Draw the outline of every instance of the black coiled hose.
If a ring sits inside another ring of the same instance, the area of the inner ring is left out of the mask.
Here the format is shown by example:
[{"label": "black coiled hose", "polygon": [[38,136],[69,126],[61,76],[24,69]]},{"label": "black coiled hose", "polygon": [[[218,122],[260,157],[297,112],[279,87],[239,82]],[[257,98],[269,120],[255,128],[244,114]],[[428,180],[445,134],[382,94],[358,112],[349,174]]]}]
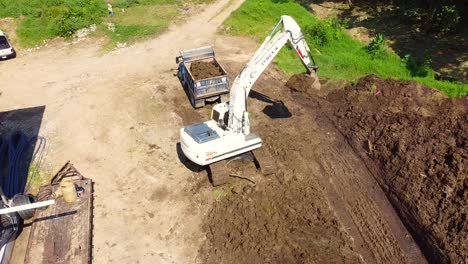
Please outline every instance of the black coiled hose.
[{"label": "black coiled hose", "polygon": [[27,137],[21,132],[14,132],[8,140],[0,139],[0,184],[6,197],[10,199],[16,194],[24,192],[27,179],[27,175],[21,175],[20,168],[23,156],[27,150],[30,143]]}]

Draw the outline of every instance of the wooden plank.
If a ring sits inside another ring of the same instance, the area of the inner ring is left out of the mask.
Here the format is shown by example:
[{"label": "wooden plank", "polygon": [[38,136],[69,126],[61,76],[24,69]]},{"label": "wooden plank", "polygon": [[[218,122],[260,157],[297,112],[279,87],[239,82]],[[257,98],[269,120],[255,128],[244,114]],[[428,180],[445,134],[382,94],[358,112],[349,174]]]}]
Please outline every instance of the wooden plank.
[{"label": "wooden plank", "polygon": [[[75,184],[84,188],[84,192],[75,202],[70,204],[65,202],[62,197],[56,200],[56,205],[41,209],[36,210],[35,217],[32,226],[25,259],[25,263],[31,264],[54,263],[74,263],[78,264],[91,262],[92,216],[92,181],[84,178],[80,180],[75,180]],[[48,185],[41,188],[42,191],[49,190],[56,191],[59,185]]]}]

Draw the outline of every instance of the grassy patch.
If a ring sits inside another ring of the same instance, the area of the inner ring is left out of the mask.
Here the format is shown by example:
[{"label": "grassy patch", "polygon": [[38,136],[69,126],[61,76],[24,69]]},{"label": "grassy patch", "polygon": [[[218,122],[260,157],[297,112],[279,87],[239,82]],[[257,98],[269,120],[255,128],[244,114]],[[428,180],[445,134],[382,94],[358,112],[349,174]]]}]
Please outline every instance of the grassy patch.
[{"label": "grassy patch", "polygon": [[[0,0],[0,17],[13,17],[20,20],[17,30],[19,44],[23,47],[33,47],[42,44],[45,40],[55,37],[69,38],[78,30],[94,24],[98,25],[102,32],[110,38],[112,44],[130,42],[149,36],[157,35],[167,29],[171,22],[179,17],[180,9],[185,5],[195,5],[208,3],[214,0],[191,0],[187,1],[179,0],[113,0],[114,17],[109,18],[105,0]],[[112,23],[114,30],[107,30],[107,23]]]},{"label": "grassy patch", "polygon": [[[468,85],[436,80],[432,70],[423,65],[415,65],[409,60],[399,57],[396,53],[386,48],[377,55],[369,52],[364,45],[341,29],[340,21],[332,18],[320,20],[315,17],[302,6],[292,1],[264,0],[246,0],[241,7],[237,10],[225,21],[223,29],[226,33],[237,35],[248,35],[256,37],[259,41],[263,40],[270,32],[273,27],[279,20],[281,15],[290,15],[298,22],[302,29],[316,62],[320,66],[319,75],[326,78],[337,80],[355,80],[365,75],[373,73],[383,78],[391,78],[403,80],[414,80],[427,86],[436,88],[453,97],[468,95]],[[303,72],[304,69],[293,50],[288,47],[283,49],[275,59],[275,63],[288,74]]]},{"label": "grassy patch", "polygon": [[30,47],[40,44],[45,40],[56,36],[65,37],[69,37],[77,30],[88,26],[92,24],[100,23],[101,19],[106,13],[105,1],[97,0],[49,0],[45,1],[39,0],[20,0],[14,1],[0,0],[0,17],[11,17],[22,18],[17,30],[19,40],[21,45],[25,47]]},{"label": "grassy patch", "polygon": [[53,176],[52,172],[49,171],[43,168],[36,163],[34,161],[30,166],[28,173],[27,192],[35,195],[39,191],[40,187],[49,183]]},{"label": "grassy patch", "polygon": [[[165,31],[173,20],[178,16],[178,9],[176,5],[153,5],[145,6],[141,5],[139,6],[134,6],[124,9],[114,9],[115,13],[114,18],[106,18],[102,27],[113,43],[124,43],[159,34]],[[112,29],[109,29],[109,23],[113,24]]]}]

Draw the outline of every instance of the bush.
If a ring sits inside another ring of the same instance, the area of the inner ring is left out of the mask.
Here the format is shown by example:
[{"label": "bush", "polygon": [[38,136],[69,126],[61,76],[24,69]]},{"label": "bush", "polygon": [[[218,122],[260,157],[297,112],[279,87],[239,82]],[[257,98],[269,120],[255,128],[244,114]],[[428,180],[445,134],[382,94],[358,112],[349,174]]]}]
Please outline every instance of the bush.
[{"label": "bush", "polygon": [[430,56],[426,55],[423,62],[418,64],[410,54],[404,56],[403,60],[406,64],[406,68],[409,70],[412,77],[422,77],[433,76],[434,72],[432,68],[432,59]]},{"label": "bush", "polygon": [[0,0],[0,17],[18,17],[22,16],[25,18],[18,26],[17,30],[21,44],[27,47],[41,44],[42,41],[56,36],[69,37],[79,29],[95,24],[100,22],[101,17],[106,15],[106,3],[102,0],[18,0],[12,5],[11,1],[4,0]]},{"label": "bush", "polygon": [[318,46],[322,47],[328,45],[331,41],[336,40],[340,37],[341,25],[338,20],[339,19],[333,18],[328,18],[320,22],[318,22],[308,25],[306,25],[303,31],[306,37],[307,41]]},{"label": "bush", "polygon": [[70,4],[67,5],[63,8],[57,11],[51,18],[54,24],[53,30],[55,35],[63,37],[70,37],[78,30],[100,22],[101,16],[105,14],[105,9],[101,7],[97,1],[89,1],[87,6],[85,5],[78,6]]},{"label": "bush", "polygon": [[377,34],[377,35],[365,48],[365,49],[369,55],[370,54],[373,58],[382,58],[386,54],[385,47],[385,39],[383,35],[381,34]]}]

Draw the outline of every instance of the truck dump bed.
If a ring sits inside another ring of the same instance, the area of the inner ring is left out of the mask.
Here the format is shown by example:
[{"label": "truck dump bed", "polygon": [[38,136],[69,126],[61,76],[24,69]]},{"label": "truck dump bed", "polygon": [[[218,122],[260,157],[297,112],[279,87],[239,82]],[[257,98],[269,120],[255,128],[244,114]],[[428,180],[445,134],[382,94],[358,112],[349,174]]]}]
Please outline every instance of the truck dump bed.
[{"label": "truck dump bed", "polygon": [[[226,72],[217,60],[216,61],[214,50],[210,47],[203,47],[205,48],[200,48],[183,51],[180,52],[181,56],[177,57],[177,63],[179,63],[179,69],[178,76],[181,82],[187,90],[194,106],[196,107],[203,106],[205,100],[214,101],[221,98],[221,101],[228,101],[229,86]],[[197,103],[203,101],[202,105]]]}]

